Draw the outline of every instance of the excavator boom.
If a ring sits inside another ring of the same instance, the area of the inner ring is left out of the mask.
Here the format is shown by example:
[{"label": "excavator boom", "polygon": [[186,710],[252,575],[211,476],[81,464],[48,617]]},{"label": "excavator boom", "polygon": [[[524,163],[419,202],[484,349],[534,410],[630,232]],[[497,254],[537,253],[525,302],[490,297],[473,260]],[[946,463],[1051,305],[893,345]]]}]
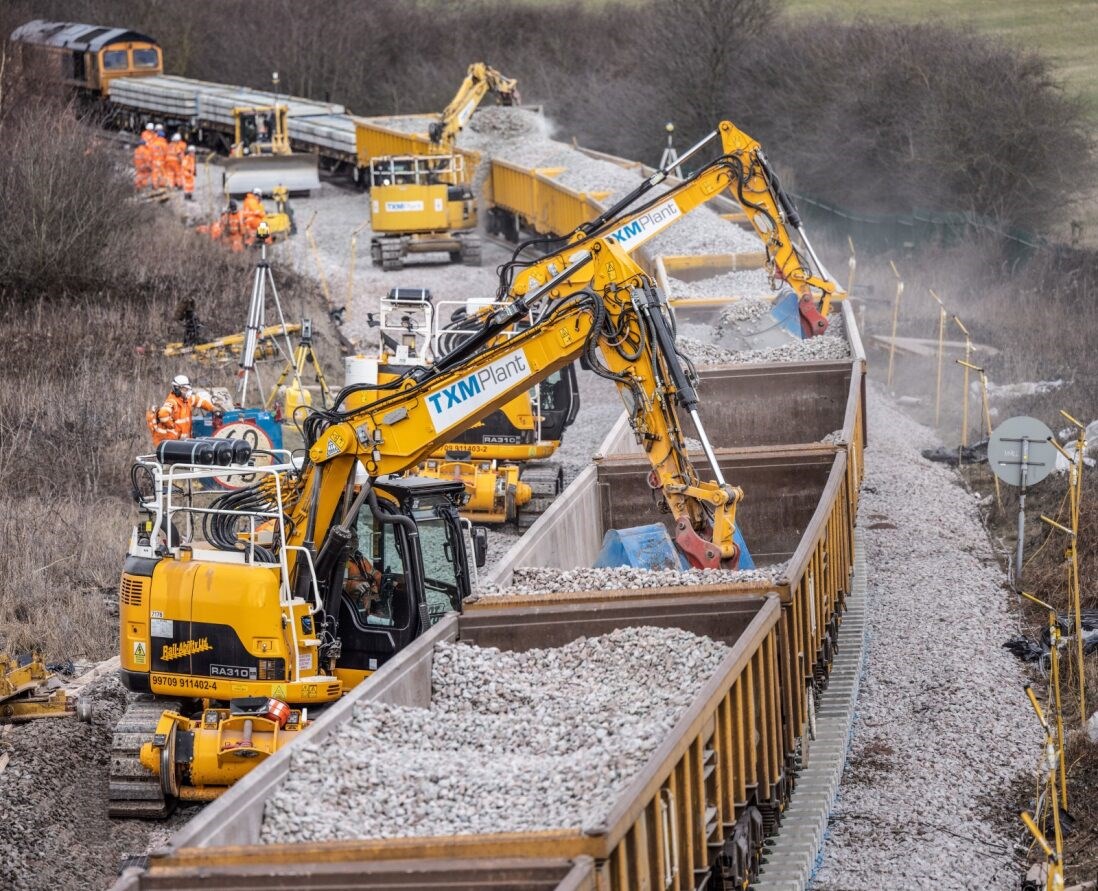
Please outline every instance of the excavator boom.
[{"label": "excavator boom", "polygon": [[495,69],[481,62],[470,65],[466,76],[454,97],[440,116],[439,120],[429,126],[429,137],[434,144],[443,146],[447,151],[452,150],[456,137],[488,93],[496,92],[502,105],[516,105],[520,103],[516,80],[504,76]]},{"label": "excavator boom", "polygon": [[[735,506],[743,493],[724,482],[697,415],[697,393],[676,351],[664,297],[612,237],[593,239],[568,257],[566,266],[535,291],[496,311],[479,332],[431,367],[389,385],[394,392],[378,396],[363,386],[347,388],[337,399],[346,409],[340,412],[316,412],[306,420],[305,429],[311,464],[305,471],[311,496],[298,503],[304,515],[294,518],[294,529],[304,530],[312,523],[316,542],[327,534],[323,518],[332,517],[360,460],[371,478],[408,471],[439,446],[565,365],[585,354],[599,373],[615,381],[629,411],[633,427],[653,466],[652,481],[675,519],[677,543],[694,566],[735,566],[740,551],[733,541]],[[677,412],[688,412],[701,432],[715,481],[701,481],[688,458]],[[537,304],[545,308],[527,329],[503,336]]]},{"label": "excavator boom", "polygon": [[[767,267],[774,282],[785,282],[797,295],[806,337],[824,333],[831,302],[846,297],[841,287],[821,263],[807,239],[802,222],[790,196],[784,190],[757,141],[726,120],[675,162],[680,165],[719,138],[722,153],[691,177],[658,193],[654,190],[668,179],[670,168],[655,172],[600,216],[578,228],[571,236],[569,249],[581,248],[593,239],[612,236],[628,254],[696,208],[725,193],[742,207],[765,250]],[[552,254],[526,267],[510,282],[501,283],[501,289],[519,296],[548,278],[554,265],[559,265],[558,255]],[[636,203],[654,193],[638,207]]]}]

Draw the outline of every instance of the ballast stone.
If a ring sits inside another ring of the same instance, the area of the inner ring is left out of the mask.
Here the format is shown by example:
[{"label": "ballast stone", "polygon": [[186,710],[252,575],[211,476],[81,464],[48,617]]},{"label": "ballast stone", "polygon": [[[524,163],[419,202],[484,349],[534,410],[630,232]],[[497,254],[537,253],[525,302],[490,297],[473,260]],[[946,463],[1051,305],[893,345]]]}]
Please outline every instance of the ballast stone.
[{"label": "ballast stone", "polygon": [[269,844],[411,836],[463,835],[561,828],[597,830],[628,783],[633,780],[731,650],[722,644],[677,628],[635,627],[577,640],[559,648],[510,652],[458,643],[435,645],[431,705],[425,709],[366,702],[320,745],[295,745],[287,778],[266,805],[260,841]]}]

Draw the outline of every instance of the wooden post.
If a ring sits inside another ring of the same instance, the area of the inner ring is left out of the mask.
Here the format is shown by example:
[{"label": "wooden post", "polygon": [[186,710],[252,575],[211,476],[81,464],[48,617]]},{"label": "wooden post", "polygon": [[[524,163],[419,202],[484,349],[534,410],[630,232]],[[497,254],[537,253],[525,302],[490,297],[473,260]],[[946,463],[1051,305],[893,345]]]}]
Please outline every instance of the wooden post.
[{"label": "wooden post", "polygon": [[942,376],[944,353],[944,337],[947,314],[943,301],[931,288],[930,295],[938,302],[939,308],[938,342],[937,361],[936,388],[935,413],[935,423],[936,429],[940,424],[940,415]]},{"label": "wooden post", "polygon": [[888,371],[887,376],[887,386],[891,389],[893,382],[894,361],[896,342],[899,308],[904,286],[894,262],[890,261],[890,265],[897,281],[896,291],[894,301],[892,320]]}]

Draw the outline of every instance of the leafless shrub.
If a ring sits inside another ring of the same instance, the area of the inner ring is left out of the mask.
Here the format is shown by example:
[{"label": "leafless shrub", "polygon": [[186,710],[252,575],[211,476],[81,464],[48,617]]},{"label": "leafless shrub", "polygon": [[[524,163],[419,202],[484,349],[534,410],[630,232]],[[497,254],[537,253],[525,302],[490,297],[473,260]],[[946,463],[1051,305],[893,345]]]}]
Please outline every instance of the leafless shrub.
[{"label": "leafless shrub", "polygon": [[1088,172],[1089,145],[1081,103],[1063,94],[1045,59],[990,37],[943,25],[820,21],[772,31],[758,46],[744,72],[742,119],[795,173],[800,189],[851,209],[904,214],[916,210],[967,213],[1034,231],[1062,217],[1064,207]]},{"label": "leafless shrub", "polygon": [[32,103],[7,116],[0,125],[0,241],[5,245],[0,255],[0,286],[15,286],[27,293],[39,293],[91,283],[111,273],[125,252],[132,250],[131,234],[141,223],[141,213],[128,205],[134,196],[112,153],[96,149],[93,133],[79,125],[70,108],[58,108],[47,103]]}]

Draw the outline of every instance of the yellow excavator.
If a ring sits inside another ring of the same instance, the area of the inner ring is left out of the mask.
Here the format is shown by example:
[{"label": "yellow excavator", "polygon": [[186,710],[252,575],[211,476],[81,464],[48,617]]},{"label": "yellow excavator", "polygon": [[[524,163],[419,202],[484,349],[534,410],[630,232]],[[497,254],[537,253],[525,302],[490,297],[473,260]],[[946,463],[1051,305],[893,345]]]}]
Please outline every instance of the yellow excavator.
[{"label": "yellow excavator", "polygon": [[[730,194],[743,208],[763,244],[773,287],[788,286],[770,314],[752,321],[729,323],[721,330],[721,345],[734,350],[772,347],[825,331],[831,296],[840,292],[836,282],[822,265],[804,233],[800,217],[756,141],[727,122],[684,155],[691,158],[716,137],[722,140],[722,155],[655,200],[632,206],[665,181],[672,167],[654,173],[603,215],[581,227],[566,240],[579,244],[595,233],[610,233],[628,253],[719,194]],[[558,463],[549,461],[579,407],[575,370],[569,366],[543,383],[533,398],[518,397],[434,453],[416,472],[442,479],[461,479],[469,496],[461,514],[477,523],[531,525],[563,489],[563,476]],[[411,342],[413,362],[428,364],[427,340],[409,320],[411,315],[402,311],[387,344],[383,330],[380,377],[383,382],[405,371]],[[501,286],[498,297],[503,300],[552,274],[559,265],[559,253],[528,266],[513,284],[509,278]],[[478,325],[486,308],[459,311],[451,323],[450,340]],[[524,248],[545,242],[536,240],[520,244],[505,272],[518,267]],[[425,300],[417,288],[391,292],[410,294],[408,307]],[[824,313],[815,311],[817,293],[823,295]],[[802,242],[799,248],[789,230],[795,230]],[[403,359],[396,358],[401,350],[395,338],[403,340]]]},{"label": "yellow excavator", "polygon": [[[462,481],[468,498],[460,510],[463,517],[480,524],[516,523],[521,529],[530,526],[564,489],[562,464],[550,460],[560,445],[565,430],[574,422],[579,408],[578,382],[573,365],[561,369],[527,393],[522,393],[430,455],[415,473],[438,479]],[[380,344],[376,367],[371,366],[371,383],[386,384],[406,374],[412,367],[428,367],[436,358],[451,351],[483,325],[484,302],[470,301],[456,308],[443,301],[436,306],[428,289],[394,288],[381,298],[378,316],[370,315],[370,324],[378,328]],[[445,325],[439,321],[442,315],[449,316]]]},{"label": "yellow excavator", "polygon": [[223,160],[223,192],[232,196],[247,194],[257,188],[267,195],[276,196],[276,190],[297,194],[306,194],[320,187],[317,158],[314,154],[293,152],[290,143],[287,119],[288,107],[282,103],[268,106],[234,107],[232,111],[234,123],[234,138],[229,157]]},{"label": "yellow excavator", "polygon": [[[635,435],[650,460],[649,481],[670,518],[669,546],[695,568],[750,565],[736,527],[736,507],[744,493],[724,479],[699,416],[693,369],[676,351],[673,317],[662,293],[619,242],[645,236],[632,222],[685,209],[708,193],[673,191],[630,213],[604,214],[564,247],[517,274],[501,269],[503,304],[493,305],[463,341],[427,367],[415,366],[387,381],[346,386],[335,398],[335,408],[309,408],[302,424],[306,454],[301,466],[280,453],[275,464],[253,468],[246,446],[182,440],[162,444],[157,455],[139,459],[131,475],[143,518],[132,533],[120,588],[121,678],[129,690],[151,695],[128,708],[114,734],[109,812],[119,816],[164,817],[178,800],[212,800],[267,755],[293,740],[314,713],[360,683],[447,612],[460,610],[484,557],[484,542],[457,513],[465,495],[462,484],[406,474],[471,427],[581,357],[619,387]],[[791,285],[806,334],[822,333],[831,301],[843,295],[814,259],[815,269],[801,265],[802,249],[791,245],[786,203],[754,142],[726,122],[694,149],[720,138],[724,152],[694,180],[740,195],[757,230],[766,232],[773,274]],[[688,415],[697,431],[709,478],[698,473],[687,453],[679,416]],[[208,477],[255,475],[250,485],[220,495],[195,484]],[[639,188],[631,200],[642,200],[655,181]],[[814,257],[798,224],[805,255]]]},{"label": "yellow excavator", "polygon": [[371,255],[373,263],[387,270],[400,270],[409,254],[447,253],[451,261],[473,266],[481,266],[481,242],[477,227],[476,203],[470,187],[472,171],[466,170],[464,156],[454,152],[454,143],[459,132],[488,93],[495,92],[503,105],[517,104],[519,100],[516,82],[483,63],[473,63],[453,99],[435,122],[429,126],[430,149],[427,153],[371,158],[368,177],[371,205]]}]

